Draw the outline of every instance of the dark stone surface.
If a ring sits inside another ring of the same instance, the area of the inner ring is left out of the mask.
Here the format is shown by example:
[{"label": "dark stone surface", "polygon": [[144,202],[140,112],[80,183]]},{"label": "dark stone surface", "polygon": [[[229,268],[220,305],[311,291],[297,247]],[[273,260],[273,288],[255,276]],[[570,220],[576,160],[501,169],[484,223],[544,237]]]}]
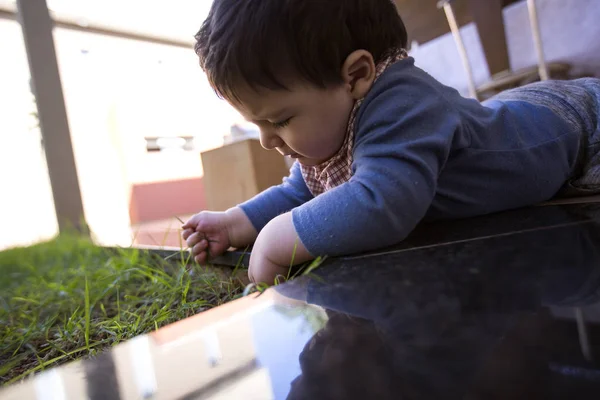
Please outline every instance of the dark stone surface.
[{"label": "dark stone surface", "polygon": [[291,398],[526,399],[598,398],[600,391],[600,365],[583,357],[575,316],[576,308],[583,309],[592,355],[600,356],[600,314],[597,307],[600,296],[600,204],[532,208],[469,220],[423,225],[402,245],[372,254],[330,260],[314,272],[320,279],[302,278],[277,288],[279,292],[325,308],[329,317],[325,327],[313,337],[299,356],[302,373],[294,382]]}]

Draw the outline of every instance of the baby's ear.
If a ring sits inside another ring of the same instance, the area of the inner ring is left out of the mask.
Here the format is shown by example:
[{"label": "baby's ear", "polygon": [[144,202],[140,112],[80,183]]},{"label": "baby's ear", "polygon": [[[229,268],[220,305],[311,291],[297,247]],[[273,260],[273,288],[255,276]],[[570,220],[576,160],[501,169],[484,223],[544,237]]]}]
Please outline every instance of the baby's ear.
[{"label": "baby's ear", "polygon": [[347,57],[342,67],[342,78],[345,84],[349,87],[352,97],[357,100],[362,99],[370,89],[375,79],[376,69],[373,57],[371,53],[365,50],[356,50]]}]

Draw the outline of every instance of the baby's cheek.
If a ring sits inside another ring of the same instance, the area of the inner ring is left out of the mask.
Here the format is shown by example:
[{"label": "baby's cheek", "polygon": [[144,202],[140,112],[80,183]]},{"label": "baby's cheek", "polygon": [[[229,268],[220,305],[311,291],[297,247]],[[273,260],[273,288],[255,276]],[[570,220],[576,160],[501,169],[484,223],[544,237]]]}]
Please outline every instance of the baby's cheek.
[{"label": "baby's cheek", "polygon": [[346,135],[346,127],[341,128],[335,125],[331,126],[329,131],[327,134],[327,143],[322,144],[327,147],[330,152],[335,153],[341,148],[344,142]]}]

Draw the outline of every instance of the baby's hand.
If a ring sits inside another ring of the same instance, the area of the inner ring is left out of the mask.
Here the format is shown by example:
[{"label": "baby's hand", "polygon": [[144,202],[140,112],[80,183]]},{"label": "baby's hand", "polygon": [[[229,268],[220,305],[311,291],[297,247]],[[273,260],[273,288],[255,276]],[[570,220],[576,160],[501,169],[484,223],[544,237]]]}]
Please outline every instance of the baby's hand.
[{"label": "baby's hand", "polygon": [[193,256],[196,262],[201,263],[205,263],[209,257],[217,256],[222,254],[230,247],[231,243],[228,226],[228,217],[226,212],[213,212],[203,211],[190,218],[182,227],[183,231],[182,236],[191,250]]}]

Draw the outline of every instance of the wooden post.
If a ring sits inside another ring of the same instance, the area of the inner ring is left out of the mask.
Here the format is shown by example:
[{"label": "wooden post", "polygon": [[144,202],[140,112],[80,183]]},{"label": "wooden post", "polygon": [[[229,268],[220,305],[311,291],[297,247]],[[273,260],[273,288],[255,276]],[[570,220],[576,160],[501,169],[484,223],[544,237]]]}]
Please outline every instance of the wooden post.
[{"label": "wooden post", "polygon": [[442,7],[446,15],[446,17],[452,33],[466,74],[469,92],[471,97],[478,100],[478,97],[476,87],[472,71],[464,43],[461,36],[460,31],[450,0],[443,0],[438,3],[438,7]]},{"label": "wooden post", "polygon": [[52,32],[53,24],[47,7],[46,0],[18,0],[18,18],[22,28],[24,41],[28,59],[34,94],[37,106],[39,122],[44,143],[44,147],[58,225],[61,233],[74,229],[82,233],[87,232],[78,178],[58,66]]},{"label": "wooden post", "polygon": [[538,67],[540,80],[544,81],[549,79],[549,74],[545,59],[540,31],[536,5],[535,0],[527,0],[528,11],[529,15],[530,23],[535,47],[538,60]]}]

